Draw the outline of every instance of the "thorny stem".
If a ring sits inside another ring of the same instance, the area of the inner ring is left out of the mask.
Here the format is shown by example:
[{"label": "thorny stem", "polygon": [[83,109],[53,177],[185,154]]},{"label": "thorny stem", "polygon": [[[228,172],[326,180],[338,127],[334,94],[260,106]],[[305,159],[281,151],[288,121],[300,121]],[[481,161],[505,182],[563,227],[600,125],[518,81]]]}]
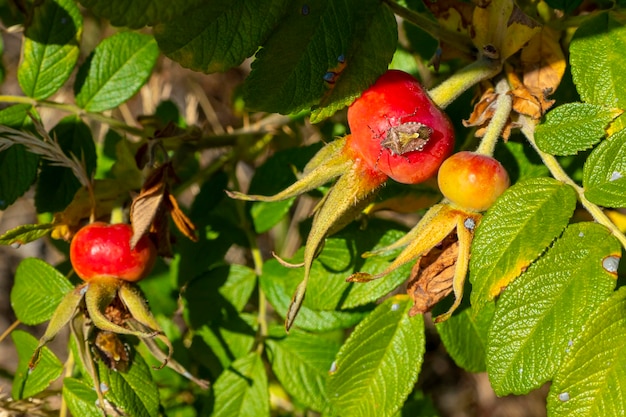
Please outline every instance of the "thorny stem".
[{"label": "thorny stem", "polygon": [[509,118],[512,108],[512,100],[511,95],[507,94],[510,89],[507,81],[505,78],[501,78],[496,84],[495,91],[498,95],[496,101],[493,105],[495,108],[494,113],[476,152],[484,155],[493,156],[496,144]]},{"label": "thorny stem", "polygon": [[529,142],[541,158],[543,162],[548,168],[553,177],[558,180],[573,187],[577,194],[579,200],[585,209],[589,212],[596,222],[608,228],[611,232],[619,241],[622,247],[626,249],[626,237],[612,221],[606,215],[601,208],[588,200],[584,194],[584,189],[574,182],[563,169],[555,157],[540,150],[537,146],[534,139],[534,123],[528,117],[524,116],[519,118],[522,125],[521,130]]},{"label": "thorny stem", "polygon": [[464,36],[452,31],[447,30],[434,21],[419,13],[404,7],[393,0],[382,0],[391,9],[393,13],[401,17],[405,20],[417,26],[435,38],[448,44],[452,45],[461,51],[466,53],[471,54],[475,48],[468,37]]},{"label": "thorny stem", "polygon": [[430,97],[436,105],[443,109],[451,103],[464,92],[473,86],[484,80],[491,78],[501,71],[501,63],[485,57],[482,57],[458,71],[440,84],[429,91]]}]

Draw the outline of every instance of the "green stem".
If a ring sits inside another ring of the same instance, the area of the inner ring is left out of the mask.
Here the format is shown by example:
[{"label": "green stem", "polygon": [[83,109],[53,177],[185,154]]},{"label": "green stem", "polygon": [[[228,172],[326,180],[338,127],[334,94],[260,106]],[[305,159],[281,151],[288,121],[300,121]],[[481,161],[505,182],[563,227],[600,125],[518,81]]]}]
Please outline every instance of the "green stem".
[{"label": "green stem", "polygon": [[456,32],[450,31],[439,25],[437,21],[432,20],[422,14],[409,9],[392,0],[382,0],[391,9],[393,13],[401,17],[405,20],[417,26],[429,34],[434,38],[453,46],[462,52],[469,54],[473,53],[475,49],[469,37],[460,34]]},{"label": "green stem", "polygon": [[619,241],[622,247],[626,249],[626,237],[619,229],[609,218],[600,207],[589,201],[584,194],[584,189],[574,182],[563,169],[555,157],[542,151],[538,148],[534,139],[534,123],[528,117],[524,116],[519,118],[522,124],[521,131],[539,155],[544,163],[548,168],[553,177],[558,180],[573,187],[577,194],[579,200],[585,209],[589,212],[596,222],[608,228],[611,232]]},{"label": "green stem", "polygon": [[510,89],[506,78],[502,77],[496,84],[495,91],[498,95],[494,106],[495,108],[494,113],[487,127],[484,135],[476,152],[485,155],[492,156],[494,152],[496,144],[503,130],[506,125],[512,110],[512,97],[507,93]]},{"label": "green stem", "polygon": [[22,104],[28,104],[34,106],[44,107],[58,110],[73,114],[106,124],[115,129],[121,130],[136,136],[145,136],[145,132],[141,129],[130,126],[120,120],[97,113],[88,112],[81,108],[75,105],[45,100],[35,100],[27,97],[6,95],[0,95],[0,102]]},{"label": "green stem", "polygon": [[[245,206],[246,202],[241,200],[235,200],[235,205],[241,224],[241,228],[243,229],[249,244],[255,271],[258,280],[262,273],[263,261],[261,253],[257,243],[256,236],[246,215],[245,210]],[[259,287],[259,308],[258,312],[259,334],[258,332],[256,351],[260,354],[263,352],[264,346],[263,340],[267,337],[268,333],[267,312],[267,301],[263,290]],[[231,176],[235,189],[240,189],[239,183],[234,172]]]},{"label": "green stem", "polygon": [[465,67],[429,91],[430,97],[436,105],[443,109],[451,103],[464,92],[473,86],[484,80],[491,78],[500,72],[502,63],[483,57]]}]

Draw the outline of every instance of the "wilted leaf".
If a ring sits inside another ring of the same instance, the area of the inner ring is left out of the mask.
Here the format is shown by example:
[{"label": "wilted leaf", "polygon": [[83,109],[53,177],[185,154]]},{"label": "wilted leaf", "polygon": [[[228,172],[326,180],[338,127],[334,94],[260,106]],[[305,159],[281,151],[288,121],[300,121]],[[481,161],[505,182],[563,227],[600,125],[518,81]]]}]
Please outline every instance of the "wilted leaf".
[{"label": "wilted leaf", "polygon": [[478,50],[482,50],[487,46],[493,46],[498,58],[503,61],[521,49],[540,29],[539,24],[526,15],[512,0],[491,0],[475,7],[473,15],[472,24],[475,33],[473,41]]},{"label": "wilted leaf", "polygon": [[141,237],[148,232],[155,233],[159,242],[159,254],[166,256],[171,256],[169,248],[169,224],[165,215],[166,213],[170,214],[179,230],[192,241],[198,241],[195,232],[195,227],[191,221],[181,210],[176,199],[169,191],[169,179],[175,177],[172,164],[168,162],[155,169],[146,180],[139,195],[132,202],[130,216],[133,227],[133,235],[131,239],[131,247],[135,246]]},{"label": "wilted leaf", "polygon": [[[565,72],[566,66],[566,61],[559,42],[561,34],[552,28],[546,27],[542,27],[522,50],[521,57],[523,72],[523,81],[527,89],[540,97],[545,97],[555,92]],[[549,102],[550,106],[554,101],[546,101],[546,106]],[[544,113],[548,108],[543,108]]]},{"label": "wilted leaf", "polygon": [[432,249],[415,264],[412,270],[409,280],[407,292],[415,302],[409,313],[410,316],[430,311],[437,303],[448,295],[452,290],[452,286],[459,246],[455,232],[445,239],[440,246]]}]

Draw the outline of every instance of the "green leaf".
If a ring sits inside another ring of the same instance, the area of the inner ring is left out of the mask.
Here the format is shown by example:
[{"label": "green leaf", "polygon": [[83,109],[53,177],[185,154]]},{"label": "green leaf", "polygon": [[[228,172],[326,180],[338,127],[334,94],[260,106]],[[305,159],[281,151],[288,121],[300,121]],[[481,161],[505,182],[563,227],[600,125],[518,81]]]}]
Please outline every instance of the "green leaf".
[{"label": "green leaf", "polygon": [[609,123],[617,117],[621,111],[614,111],[603,106],[584,103],[568,103],[551,110],[547,115],[544,123],[536,127],[535,135],[537,146],[543,151],[555,155],[574,155],[581,151],[589,149],[603,138],[606,134],[605,130]]},{"label": "green leaf", "polygon": [[262,417],[270,415],[269,404],[269,396],[267,376],[262,359],[258,353],[252,352],[232,363],[231,367],[223,372],[213,386],[215,399],[212,416]]},{"label": "green leaf", "polygon": [[63,379],[63,398],[67,404],[69,410],[74,416],[89,417],[102,417],[102,412],[96,405],[98,399],[95,391],[93,387],[75,378],[68,377]]},{"label": "green leaf", "polygon": [[248,57],[254,54],[259,46],[268,36],[285,12],[286,0],[219,0],[204,3],[177,18],[155,26],[154,35],[162,52],[167,56],[187,68],[208,73],[224,71],[239,65]]},{"label": "green leaf", "polygon": [[485,215],[477,230],[472,246],[472,256],[470,260],[470,280],[472,284],[471,303],[477,313],[528,267],[563,230],[567,225],[576,205],[576,195],[574,190],[569,186],[550,178],[536,178],[517,183],[503,194]]},{"label": "green leaf", "polygon": [[294,331],[281,340],[268,339],[266,343],[268,348],[272,370],[286,391],[305,407],[320,412],[328,408],[329,400],[326,393],[326,383],[329,371],[340,346],[334,342],[315,335]]},{"label": "green leaf", "polygon": [[20,330],[16,330],[11,333],[12,340],[17,350],[19,360],[15,376],[12,387],[12,396],[16,399],[28,398],[44,390],[55,380],[61,375],[63,369],[63,365],[55,355],[46,347],[42,348],[40,360],[35,368],[31,373],[29,370],[29,362],[38,344],[37,338],[25,332]]},{"label": "green leaf", "polygon": [[495,150],[494,157],[505,166],[509,175],[512,184],[531,178],[544,177],[549,176],[549,171],[535,151],[531,149],[523,143],[515,141],[511,138],[507,143],[499,142]]},{"label": "green leaf", "polygon": [[623,353],[626,348],[626,288],[622,287],[608,300],[601,305],[588,319],[581,333],[574,339],[569,352],[555,377],[547,399],[548,414],[554,416],[583,417],[608,416],[620,416],[626,408],[626,397],[623,390],[626,385],[626,375],[624,371],[626,364],[626,357]]},{"label": "green leaf", "polygon": [[54,227],[54,225],[50,223],[43,224],[30,224],[22,225],[8,231],[1,236],[0,237],[0,245],[15,245],[19,246],[36,240],[49,234]]},{"label": "green leaf", "polygon": [[80,0],[81,4],[92,11],[96,15],[109,19],[114,26],[123,26],[136,29],[148,25],[153,25],[160,22],[164,22],[175,18],[188,12],[190,8],[202,3],[202,0],[189,0],[173,2],[170,0],[134,0],[131,2],[124,0]]},{"label": "green leaf", "polygon": [[[363,316],[356,309],[371,304],[397,287],[406,280],[410,265],[398,269],[383,278],[366,283],[347,283],[346,278],[358,270],[375,274],[384,270],[397,254],[397,251],[384,256],[371,257],[364,260],[359,255],[369,250],[386,246],[396,241],[404,232],[397,229],[397,225],[373,219],[366,230],[360,230],[355,223],[332,238],[327,239],[323,250],[313,263],[306,297],[295,324],[301,328],[314,331],[322,331],[355,324]],[[284,316],[296,287],[302,279],[302,269],[288,269],[275,260],[271,260],[265,263],[260,282],[270,302],[280,315]],[[300,249],[293,261],[299,263],[302,259],[303,249]]]},{"label": "green leaf", "polygon": [[42,260],[35,258],[27,258],[20,263],[16,271],[14,284],[11,293],[11,305],[18,319],[28,325],[35,325],[49,320],[62,298],[74,288],[68,280],[54,268]]},{"label": "green leaf", "polygon": [[189,321],[191,327],[198,327],[210,321],[218,318],[225,314],[242,311],[246,305],[256,285],[256,275],[253,270],[244,266],[233,264],[215,268],[189,282],[184,293]]},{"label": "green leaf", "polygon": [[623,67],[623,52],[626,48],[626,27],[623,15],[608,11],[588,20],[579,27],[572,40],[570,50],[570,59],[573,79],[577,89],[583,101],[593,104],[622,109],[626,109],[626,91],[623,87],[626,83],[626,73]]},{"label": "green leaf", "polygon": [[[38,155],[28,152],[26,148],[22,145],[14,145],[0,152],[0,210],[4,210],[13,203],[28,190],[36,178],[39,159]],[[18,129],[30,124],[29,111],[35,111],[30,105],[14,105],[0,111],[0,124]]]},{"label": "green leaf", "polygon": [[381,74],[387,69],[397,43],[397,27],[392,13],[378,0],[314,0],[303,3],[294,3],[273,33],[257,54],[252,66],[252,71],[244,86],[244,97],[247,105],[254,109],[285,114],[307,109],[320,103],[322,107],[332,106],[323,112],[319,110],[312,120],[319,121],[352,101]]},{"label": "green leaf", "polygon": [[[249,194],[273,195],[286,188],[297,180],[295,172],[303,170],[305,166],[322,146],[321,142],[309,146],[294,148],[279,151],[274,154],[257,169],[249,187]],[[275,202],[252,202],[250,212],[256,233],[264,233],[277,224],[289,210],[296,198],[292,198],[287,200]]]},{"label": "green leaf", "polygon": [[113,108],[121,104],[134,95],[147,80],[150,75],[158,57],[159,51],[155,40],[150,36],[132,32],[122,32],[105,39],[101,42],[83,65],[79,69],[75,85],[76,104],[87,111],[98,112]]},{"label": "green leaf", "polygon": [[131,360],[131,365],[127,372],[118,372],[110,369],[105,365],[103,361],[98,362],[102,389],[105,395],[105,399],[122,409],[129,415],[140,417],[155,417],[159,415],[159,394],[157,386],[152,379],[150,369],[141,356],[135,353]]},{"label": "green leaf", "polygon": [[[457,365],[469,372],[477,373],[486,371],[486,366],[485,361],[489,330],[495,311],[495,303],[488,303],[479,313],[474,314],[472,308],[465,308],[461,312],[454,314],[447,320],[440,323],[436,324],[436,328],[447,351]],[[442,312],[448,311],[445,308]]]},{"label": "green leaf", "polygon": [[626,130],[622,130],[602,142],[589,156],[583,168],[583,184],[585,191],[585,197],[595,204],[610,207],[626,207]]},{"label": "green leaf", "polygon": [[343,415],[356,416],[391,416],[400,408],[413,388],[420,370],[425,349],[423,315],[407,316],[412,304],[407,296],[395,296],[382,303],[364,320],[359,324],[338,353],[336,362],[327,384],[327,394],[335,411]]},{"label": "green leaf", "polygon": [[487,359],[488,372],[492,386],[498,395],[527,393],[551,379],[559,367],[575,336],[579,334],[585,322],[600,304],[610,296],[616,286],[616,275],[607,271],[603,266],[603,260],[610,256],[621,257],[620,244],[605,227],[594,223],[577,223],[568,227],[561,238],[556,241],[554,246],[509,286],[499,299],[490,334]]},{"label": "green leaf", "polygon": [[[57,166],[45,160],[42,165],[36,190],[35,201],[38,212],[58,212],[63,210],[72,200],[76,192],[82,186],[69,168]],[[90,128],[76,116],[68,116],[59,122],[51,132],[51,137],[55,138],[66,155],[74,155],[84,163],[88,177],[94,172],[96,165],[96,151]]]},{"label": "green leaf", "polygon": [[62,87],[69,78],[75,66],[79,53],[79,43],[82,33],[83,25],[81,13],[73,0],[46,0],[34,8],[31,24],[26,28],[22,51],[23,55],[18,70],[17,76],[19,84],[26,95],[38,100],[45,99],[49,97]]},{"label": "green leaf", "polygon": [[[215,322],[199,327],[194,333],[204,341],[205,346],[199,345],[194,347],[194,351],[205,356],[205,363],[207,363],[209,368],[220,370],[219,368],[227,368],[234,361],[246,355],[254,346],[256,333],[258,326],[256,317],[248,314],[242,313],[242,314],[223,319],[215,318]],[[220,363],[218,367],[213,366],[212,362]]]}]

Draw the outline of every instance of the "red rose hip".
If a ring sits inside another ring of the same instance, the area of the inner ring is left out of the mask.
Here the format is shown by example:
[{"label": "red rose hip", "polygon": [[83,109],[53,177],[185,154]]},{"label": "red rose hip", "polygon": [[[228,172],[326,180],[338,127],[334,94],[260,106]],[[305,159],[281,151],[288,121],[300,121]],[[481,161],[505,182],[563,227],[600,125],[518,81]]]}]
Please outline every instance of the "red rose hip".
[{"label": "red rose hip", "polygon": [[348,108],[348,121],[351,131],[349,144],[371,167],[381,171],[398,182],[410,184],[420,183],[434,176],[443,160],[452,153],[454,145],[454,132],[453,127],[447,116],[431,101],[427,93],[416,79],[409,74],[398,70],[388,70]]},{"label": "red rose hip", "polygon": [[504,167],[495,159],[489,156],[467,151],[463,151],[455,154],[444,161],[438,172],[438,184],[443,195],[449,200],[462,208],[474,211],[483,211],[488,209],[495,201],[509,186],[510,182],[508,174]]},{"label": "red rose hip", "polygon": [[101,222],[94,222],[80,229],[73,238],[70,247],[70,260],[75,271],[79,277],[85,281],[98,277],[113,277],[132,282],[142,279],[150,272],[156,259],[156,249],[147,236],[141,238],[133,250],[130,246],[130,240],[133,234],[132,227],[127,224],[117,224],[111,225]]}]

